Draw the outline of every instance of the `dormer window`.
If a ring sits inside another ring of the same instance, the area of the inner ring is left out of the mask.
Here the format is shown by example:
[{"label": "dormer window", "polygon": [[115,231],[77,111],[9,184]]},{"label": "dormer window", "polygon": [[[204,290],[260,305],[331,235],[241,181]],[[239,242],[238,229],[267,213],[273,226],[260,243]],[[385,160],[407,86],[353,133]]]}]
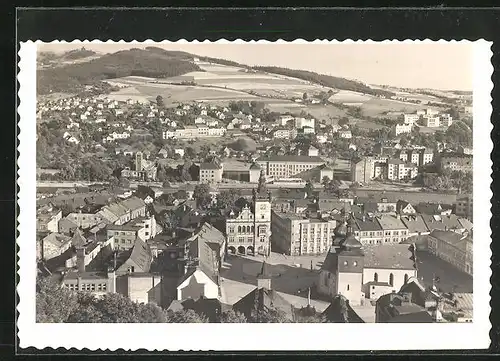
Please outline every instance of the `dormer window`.
[{"label": "dormer window", "polygon": [[348,264],[348,262],[346,261],[344,261],[344,266],[347,266]]},{"label": "dormer window", "polygon": [[354,261],[353,264],[355,267],[358,265],[357,261]]}]

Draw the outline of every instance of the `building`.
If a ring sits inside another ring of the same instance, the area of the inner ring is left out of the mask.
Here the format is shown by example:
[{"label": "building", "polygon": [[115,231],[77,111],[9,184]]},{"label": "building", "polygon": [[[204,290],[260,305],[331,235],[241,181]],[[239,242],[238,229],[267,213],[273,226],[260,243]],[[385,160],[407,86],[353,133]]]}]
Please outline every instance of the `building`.
[{"label": "building", "polygon": [[315,124],[315,120],[314,118],[306,119],[308,118],[297,117],[299,118],[295,118],[295,128],[297,129],[301,129],[306,127],[313,128],[314,130]]},{"label": "building", "polygon": [[157,177],[157,167],[155,163],[146,159],[145,158],[145,154],[142,152],[136,152],[135,158],[134,169],[127,168],[123,169],[121,173],[122,177],[129,178],[141,180],[148,180],[155,181]]},{"label": "building", "polygon": [[261,175],[262,169],[259,165],[258,163],[254,163],[250,166],[249,171],[249,182],[252,183],[258,183],[259,179]]},{"label": "building", "polygon": [[297,134],[297,130],[295,129],[290,129],[284,128],[286,129],[275,129],[273,132],[273,138],[276,139],[287,139],[291,140],[296,138]]},{"label": "building", "polygon": [[72,237],[67,236],[54,232],[42,238],[41,243],[41,256],[40,254],[42,260],[49,260],[59,256],[68,250],[72,245],[71,241]]},{"label": "building", "polygon": [[226,242],[224,234],[208,223],[204,223],[192,236],[178,243],[182,250],[180,260],[184,270],[184,273],[178,282],[176,288],[177,300],[184,300],[189,298],[196,299],[203,297],[211,299],[218,298],[220,294],[219,272],[224,258],[226,246]]},{"label": "building", "polygon": [[262,188],[260,192],[254,190],[253,199],[253,210],[246,206],[238,213],[231,210],[226,221],[227,250],[231,253],[250,254],[260,253],[259,254],[269,255],[271,250],[271,199],[270,194],[266,194]]},{"label": "building", "polygon": [[343,139],[352,139],[352,132],[349,130],[339,130],[338,133],[339,137]]},{"label": "building", "polygon": [[70,272],[64,275],[62,282],[63,287],[71,291],[88,292],[98,297],[106,294],[107,293],[116,293],[116,275],[113,269],[109,269],[108,272]]},{"label": "building", "polygon": [[359,305],[364,303],[365,296],[362,290],[364,262],[364,255],[361,244],[354,235],[352,228],[352,218],[348,223],[339,225],[335,230],[333,243],[322,265],[318,282],[318,293],[332,297],[337,295],[341,295],[348,299],[351,305]]},{"label": "building", "polygon": [[373,215],[358,214],[351,216],[352,220],[353,220],[352,225],[354,234],[362,245],[375,244],[382,244],[384,239],[384,234],[379,222],[377,220]]},{"label": "building", "polygon": [[399,124],[396,124],[395,127],[395,135],[397,136],[401,134],[410,133],[412,133],[411,132],[413,128],[413,124],[410,124],[403,123]]},{"label": "building", "polygon": [[288,255],[320,254],[326,252],[329,248],[336,224],[336,221],[303,217],[293,213],[283,213],[273,211],[271,219],[272,243],[274,247],[281,252]]},{"label": "building", "polygon": [[143,200],[139,198],[134,196],[122,201],[112,203],[101,208],[101,209],[98,213],[102,219],[104,223],[111,224],[121,225],[126,223],[135,218],[142,217],[146,216],[146,205]]},{"label": "building", "polygon": [[391,215],[381,215],[376,217],[377,221],[379,222],[380,226],[383,231],[383,243],[397,243],[404,242],[408,236],[408,230],[402,221],[399,214],[395,216]]},{"label": "building", "polygon": [[319,157],[303,156],[272,156],[270,157],[261,157],[256,160],[256,162],[265,172],[265,176],[273,176],[276,178],[292,178],[298,174],[322,165],[325,163],[323,159]]},{"label": "building", "polygon": [[37,224],[36,222],[37,231],[42,232],[58,232],[58,224],[62,217],[62,211],[54,208],[50,206],[50,207],[40,212],[37,212]]},{"label": "building", "polygon": [[423,307],[411,301],[411,294],[405,293],[389,293],[379,298],[376,302],[375,312],[376,316],[376,323],[433,323],[433,318],[429,312]]},{"label": "building", "polygon": [[473,159],[472,155],[461,154],[455,153],[451,153],[449,154],[441,154],[440,156],[439,163],[441,171],[448,170],[454,171],[471,172],[473,171]]},{"label": "building", "polygon": [[413,179],[418,175],[418,168],[416,164],[410,163],[405,162],[400,159],[389,159],[387,163],[387,179],[395,181]]},{"label": "building", "polygon": [[433,230],[428,237],[428,246],[429,252],[449,263],[464,272],[468,273],[469,275],[473,275],[473,242],[471,237],[467,234],[460,234],[450,231]]},{"label": "building", "polygon": [[68,214],[66,218],[75,224],[79,228],[83,229],[87,229],[92,227],[102,222],[103,220],[99,213],[86,213],[79,211]]},{"label": "building", "polygon": [[432,149],[426,148],[425,149],[420,151],[420,159],[418,164],[421,165],[425,165],[433,162],[434,160],[434,152]]},{"label": "building", "polygon": [[440,127],[448,127],[452,125],[453,121],[453,119],[451,115],[446,113],[441,113],[440,116]]},{"label": "building", "polygon": [[153,303],[158,305],[162,305],[161,298],[161,276],[153,273],[130,272],[116,278],[116,292],[126,296],[134,302],[147,304],[148,303]]},{"label": "building", "polygon": [[455,203],[455,213],[457,216],[464,217],[470,220],[473,220],[473,199],[472,195],[462,195],[457,197],[457,199]]},{"label": "building", "polygon": [[458,153],[466,155],[473,155],[473,148],[469,147],[459,146],[458,149]]},{"label": "building", "polygon": [[426,127],[431,128],[440,127],[441,125],[440,117],[439,116],[429,115],[424,115],[423,117],[422,115],[423,125]]},{"label": "building", "polygon": [[402,200],[398,200],[396,203],[396,211],[397,213],[402,215],[409,214],[415,214],[416,212],[415,208],[409,202]]},{"label": "building", "polygon": [[310,146],[308,150],[308,156],[313,157],[313,156],[315,157],[319,156],[319,150],[316,148],[312,146]]},{"label": "building", "polygon": [[139,238],[137,238],[134,243],[133,247],[130,249],[122,252],[118,254],[119,259],[117,263],[116,272],[117,276],[133,273],[149,273],[153,259],[151,250],[148,244],[147,244]]},{"label": "building", "polygon": [[403,124],[412,126],[417,123],[420,119],[420,115],[418,114],[402,114],[400,118],[403,122]]},{"label": "building", "polygon": [[351,181],[359,183],[369,183],[373,177],[375,172],[375,165],[373,157],[365,157],[363,158],[359,158],[351,160]]},{"label": "building", "polygon": [[408,214],[406,215],[401,215],[401,220],[406,227],[408,231],[408,237],[413,237],[417,236],[428,235],[430,232],[421,214]]},{"label": "building", "polygon": [[220,183],[222,180],[223,168],[223,164],[216,162],[209,163],[200,163],[199,176],[200,183]]}]

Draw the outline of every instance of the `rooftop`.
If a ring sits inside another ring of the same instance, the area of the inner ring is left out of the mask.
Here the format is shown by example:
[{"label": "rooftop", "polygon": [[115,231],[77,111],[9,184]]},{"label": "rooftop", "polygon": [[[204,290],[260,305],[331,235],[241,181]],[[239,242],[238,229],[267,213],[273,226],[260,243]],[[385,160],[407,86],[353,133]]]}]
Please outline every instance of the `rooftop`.
[{"label": "rooftop", "polygon": [[411,270],[415,269],[414,263],[410,258],[412,255],[409,249],[409,244],[382,244],[380,245],[369,245],[363,246],[363,251],[365,255],[364,264],[364,268],[394,269]]},{"label": "rooftop", "polygon": [[256,161],[261,162],[269,161],[272,162],[285,162],[308,163],[324,163],[324,161],[321,157],[315,156],[309,156],[301,155],[303,156],[287,155],[282,156],[274,155],[273,156],[265,157],[261,157]]}]

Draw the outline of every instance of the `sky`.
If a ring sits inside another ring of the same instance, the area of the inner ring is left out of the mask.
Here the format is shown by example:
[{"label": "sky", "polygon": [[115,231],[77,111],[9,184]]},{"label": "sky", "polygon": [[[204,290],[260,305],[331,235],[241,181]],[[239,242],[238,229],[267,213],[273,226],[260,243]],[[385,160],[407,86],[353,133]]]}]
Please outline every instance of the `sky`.
[{"label": "sky", "polygon": [[187,43],[158,43],[145,45],[131,44],[39,44],[39,51],[63,52],[84,46],[85,48],[104,53],[122,50],[134,47],[157,46],[165,49],[185,51],[196,55],[227,59],[251,66],[258,65],[268,65],[313,71],[318,73],[354,79],[370,84],[385,85],[412,88],[430,88],[444,90],[473,90],[473,50],[472,43],[437,43],[417,44],[400,43],[308,44],[273,44],[251,43],[241,44]]}]

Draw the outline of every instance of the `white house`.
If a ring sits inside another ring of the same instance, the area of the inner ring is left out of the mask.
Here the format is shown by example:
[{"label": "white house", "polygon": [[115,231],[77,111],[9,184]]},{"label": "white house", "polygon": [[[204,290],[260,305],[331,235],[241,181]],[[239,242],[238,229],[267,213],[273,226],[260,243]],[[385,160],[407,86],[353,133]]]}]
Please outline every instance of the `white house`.
[{"label": "white house", "polygon": [[213,280],[199,268],[197,268],[185,274],[177,287],[177,300],[185,300],[189,298],[196,299],[200,298],[202,296],[206,298],[213,299],[218,298],[219,294],[219,287],[217,283]]}]

